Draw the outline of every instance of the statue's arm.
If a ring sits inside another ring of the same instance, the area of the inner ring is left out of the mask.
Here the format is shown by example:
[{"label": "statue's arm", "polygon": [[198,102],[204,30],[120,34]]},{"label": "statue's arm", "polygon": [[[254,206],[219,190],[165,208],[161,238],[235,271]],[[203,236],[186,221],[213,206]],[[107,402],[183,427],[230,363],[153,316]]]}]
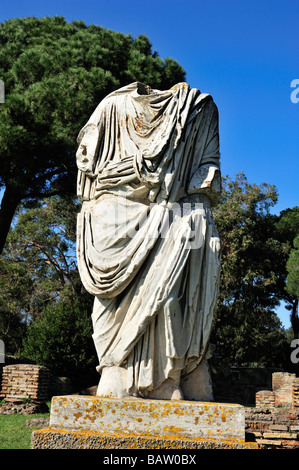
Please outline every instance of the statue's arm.
[{"label": "statue's arm", "polygon": [[203,193],[209,196],[213,205],[217,204],[221,193],[221,177],[219,161],[220,160],[219,139],[219,120],[217,107],[212,101],[207,108],[208,117],[206,124],[209,129],[203,154],[199,167],[194,172],[191,178],[188,189],[188,194]]},{"label": "statue's arm", "polygon": [[221,177],[219,168],[215,165],[209,164],[205,164],[195,171],[189,185],[188,190],[188,194],[203,193],[207,194],[211,200],[213,205],[217,204],[220,197],[221,191]]}]

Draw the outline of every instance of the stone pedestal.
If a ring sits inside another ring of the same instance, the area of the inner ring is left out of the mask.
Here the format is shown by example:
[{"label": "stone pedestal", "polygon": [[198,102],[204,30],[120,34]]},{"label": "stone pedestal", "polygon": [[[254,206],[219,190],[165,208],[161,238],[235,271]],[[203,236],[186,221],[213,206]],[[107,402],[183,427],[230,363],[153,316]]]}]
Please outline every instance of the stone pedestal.
[{"label": "stone pedestal", "polygon": [[242,406],[233,404],[211,403],[191,401],[183,401],[152,400],[129,398],[109,398],[71,395],[65,396],[53,397],[51,406],[50,429],[45,429],[33,432],[31,448],[98,448],[107,449],[128,448],[151,449],[192,448],[231,447],[244,448],[245,444],[245,412]]}]

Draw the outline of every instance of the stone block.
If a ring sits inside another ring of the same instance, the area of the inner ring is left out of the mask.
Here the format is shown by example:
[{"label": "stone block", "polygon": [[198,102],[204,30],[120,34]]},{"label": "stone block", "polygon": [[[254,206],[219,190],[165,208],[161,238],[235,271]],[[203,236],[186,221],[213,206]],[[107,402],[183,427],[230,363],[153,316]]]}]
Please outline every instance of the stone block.
[{"label": "stone block", "polygon": [[282,443],[282,445],[288,447],[296,448],[298,447],[299,449],[299,440],[283,440]]},{"label": "stone block", "polygon": [[265,432],[263,435],[264,438],[269,439],[295,439],[297,438],[297,434],[293,434],[286,432],[281,432],[277,431],[279,432]]},{"label": "stone block", "polygon": [[288,431],[288,426],[286,425],[273,424],[269,426],[269,429],[272,431]]},{"label": "stone block", "polygon": [[[138,449],[157,449],[170,450],[183,449],[183,450],[192,449],[259,449],[258,443],[253,442],[248,442],[233,440],[209,439],[207,440],[198,438],[194,439],[151,436],[140,436],[132,434],[121,435],[97,432],[93,431],[49,429],[33,430],[31,442],[31,449],[123,449],[127,450]],[[142,456],[147,455],[142,452]]]},{"label": "stone block", "polygon": [[31,448],[56,449],[90,448],[105,449],[167,449],[258,448],[257,444],[252,442],[245,442],[245,414],[244,409],[241,405],[190,401],[151,400],[130,398],[109,398],[93,396],[72,395],[52,397],[52,401],[49,428],[32,432]]},{"label": "stone block", "polygon": [[106,432],[115,434],[143,436],[150,435],[162,438],[168,438],[233,439],[245,442],[245,415],[244,408],[240,405],[208,402],[184,401],[153,400],[130,398],[110,398],[72,395],[70,396],[61,396],[52,398],[50,422],[50,428],[55,428]]},{"label": "stone block", "polygon": [[258,431],[251,431],[251,435],[252,433],[256,438],[260,438],[264,436],[263,435],[262,432]]},{"label": "stone block", "polygon": [[282,446],[282,440],[267,439],[261,438],[263,439],[257,439],[257,443],[262,446],[280,446],[278,447]]}]

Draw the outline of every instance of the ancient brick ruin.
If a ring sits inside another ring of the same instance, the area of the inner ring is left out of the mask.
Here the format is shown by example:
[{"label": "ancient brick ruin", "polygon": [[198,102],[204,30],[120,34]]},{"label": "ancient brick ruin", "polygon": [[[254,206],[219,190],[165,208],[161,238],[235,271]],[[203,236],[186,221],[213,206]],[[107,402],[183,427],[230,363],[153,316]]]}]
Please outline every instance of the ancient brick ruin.
[{"label": "ancient brick ruin", "polygon": [[295,448],[299,449],[299,380],[294,374],[283,372],[277,372],[272,374],[272,390],[262,390],[256,393],[256,408],[246,408],[245,414],[246,430],[248,439],[256,442],[263,448]]},{"label": "ancient brick ruin", "polygon": [[50,377],[50,373],[48,369],[42,366],[30,364],[16,364],[3,367],[2,380],[2,386],[0,396],[3,399],[8,402],[12,402],[24,399],[27,399],[38,402],[42,402],[48,399],[48,389]]},{"label": "ancient brick ruin", "polygon": [[277,407],[281,406],[288,407],[299,407],[299,380],[294,373],[280,372],[276,372],[272,374],[272,390],[262,390],[256,393],[256,408],[267,408],[276,406]]},{"label": "ancient brick ruin", "polygon": [[259,408],[271,408],[275,406],[275,395],[273,391],[267,390],[263,390],[256,393],[256,407]]},{"label": "ancient brick ruin", "polygon": [[257,443],[262,448],[272,449],[281,448],[299,449],[299,408],[274,407],[270,408],[245,408],[245,423],[246,439]]},{"label": "ancient brick ruin", "polygon": [[292,402],[294,407],[299,407],[299,378],[296,378],[293,383],[292,390]]},{"label": "ancient brick ruin", "polygon": [[275,406],[299,406],[299,402],[295,403],[293,401],[293,387],[296,381],[296,374],[288,373],[283,373],[274,373],[272,377],[272,389],[274,393],[275,397]]}]

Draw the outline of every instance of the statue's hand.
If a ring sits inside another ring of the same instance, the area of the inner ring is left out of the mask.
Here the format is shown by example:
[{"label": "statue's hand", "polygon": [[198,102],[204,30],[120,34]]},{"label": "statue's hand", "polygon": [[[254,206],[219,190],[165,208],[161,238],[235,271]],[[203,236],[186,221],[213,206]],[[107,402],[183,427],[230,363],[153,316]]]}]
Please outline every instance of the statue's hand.
[{"label": "statue's hand", "polygon": [[123,176],[134,173],[133,161],[133,157],[127,157],[117,162],[112,161],[110,162],[106,162],[106,164],[104,164],[102,168],[99,168],[99,172],[98,179],[103,179],[107,177],[117,177],[121,175]]},{"label": "statue's hand", "polygon": [[133,157],[127,157],[117,162],[108,162],[100,168],[98,172],[97,179],[96,189],[100,189],[102,187],[112,187],[121,185],[127,183],[131,183],[139,181],[135,173],[133,162]]},{"label": "statue's hand", "polygon": [[79,145],[76,155],[78,169],[85,173],[89,176],[94,176],[94,170],[98,145],[99,132],[97,126],[93,125],[89,125],[86,129],[83,137]]}]

